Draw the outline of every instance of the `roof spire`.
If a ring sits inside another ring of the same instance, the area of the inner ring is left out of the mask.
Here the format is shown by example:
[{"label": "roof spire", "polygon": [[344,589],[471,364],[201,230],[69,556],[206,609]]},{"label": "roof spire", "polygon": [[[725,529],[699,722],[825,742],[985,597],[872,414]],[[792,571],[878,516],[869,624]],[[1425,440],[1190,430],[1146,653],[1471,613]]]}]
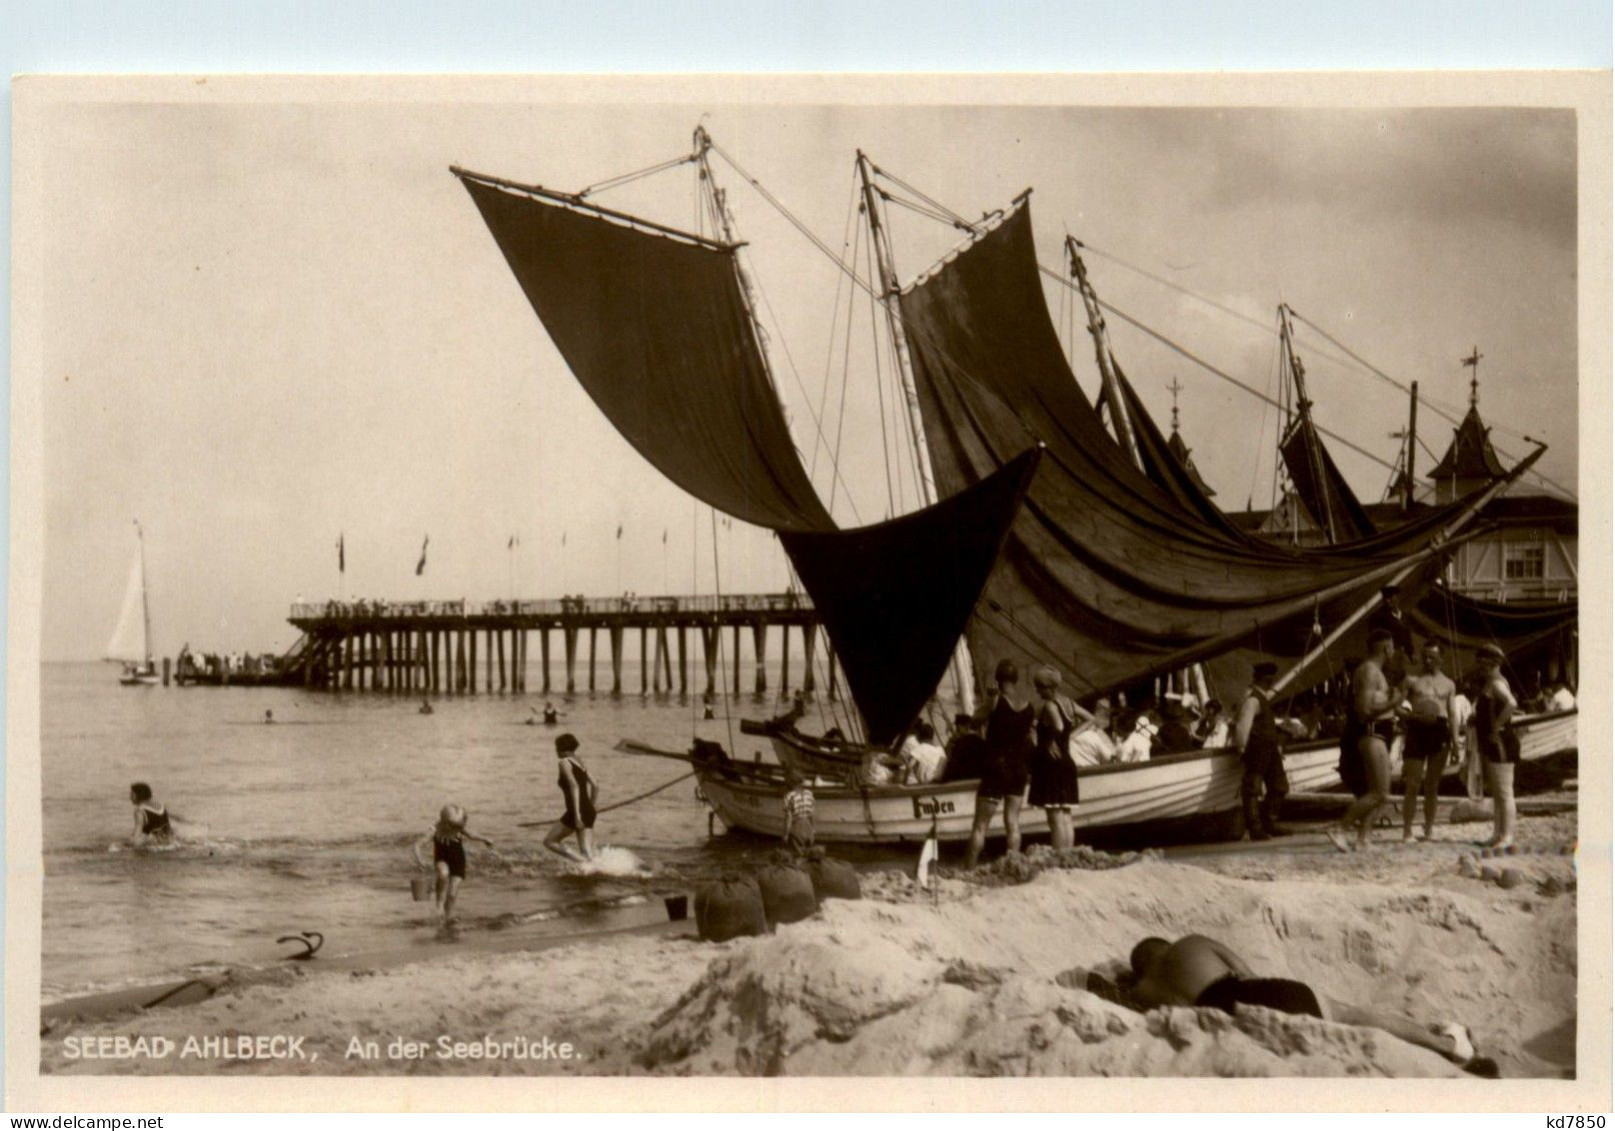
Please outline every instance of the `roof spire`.
[{"label": "roof spire", "polygon": [[1172,432],[1175,436],[1179,431],[1179,417],[1178,394],[1182,391],[1183,387],[1174,374],[1173,381],[1167,386],[1173,395],[1172,418]]},{"label": "roof spire", "polygon": [[1470,405],[1475,408],[1478,404],[1478,365],[1483,356],[1479,351],[1477,346],[1473,346],[1471,354],[1461,360],[1462,366],[1472,368]]}]

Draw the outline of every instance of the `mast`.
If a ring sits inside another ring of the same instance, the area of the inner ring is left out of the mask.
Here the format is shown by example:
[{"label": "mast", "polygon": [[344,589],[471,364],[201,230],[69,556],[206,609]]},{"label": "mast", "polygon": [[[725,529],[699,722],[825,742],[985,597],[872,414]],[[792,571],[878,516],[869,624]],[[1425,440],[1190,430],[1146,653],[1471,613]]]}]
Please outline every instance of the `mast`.
[{"label": "mast", "polygon": [[[856,154],[856,166],[860,180],[864,209],[870,229],[876,257],[880,297],[897,360],[897,368],[907,410],[922,505],[929,506],[937,501],[929,446],[926,439],[912,363],[897,304],[900,289],[888,230],[882,222],[879,208],[880,194],[873,181],[873,174],[878,171],[861,148]],[[974,682],[970,677],[973,666],[968,644],[961,636],[949,664],[959,705],[967,713],[975,710]]]},{"label": "mast", "polygon": [[872,174],[877,171],[864,152],[858,149],[856,162],[860,180],[865,212],[871,230],[879,274],[880,298],[887,318],[889,335],[894,344],[900,381],[908,414],[909,425],[915,453],[922,504],[928,506],[937,501],[928,443],[925,437],[917,390],[912,374],[912,363],[895,300],[900,290],[888,230],[881,220],[879,209],[880,191],[874,186]]},{"label": "mast", "polygon": [[1416,434],[1418,395],[1418,382],[1414,381],[1411,386],[1405,471],[1403,511],[1411,510],[1414,502]]},{"label": "mast", "polygon": [[[1278,307],[1281,336],[1286,360],[1295,388],[1298,416],[1309,431],[1313,428],[1310,413],[1311,403],[1306,390],[1304,365],[1295,350],[1290,314],[1287,304],[1281,303]],[[1318,517],[1331,545],[1341,540],[1335,526],[1331,491],[1322,463],[1321,451],[1316,443],[1307,443],[1307,450],[1318,494],[1323,498],[1325,514]]]},{"label": "mast", "polygon": [[1097,296],[1088,279],[1085,265],[1079,253],[1081,242],[1068,235],[1066,241],[1072,276],[1076,279],[1086,312],[1089,332],[1094,341],[1098,366],[1101,374],[1103,392],[1118,439],[1136,467],[1143,467],[1132,428],[1111,360],[1106,325]]},{"label": "mast", "polygon": [[150,667],[152,654],[150,621],[146,577],[146,564],[144,551],[143,530],[138,520],[135,520],[141,576],[141,595],[143,622],[143,647],[145,663]]},{"label": "mast", "polygon": [[788,417],[779,393],[779,384],[774,375],[774,368],[768,347],[768,339],[757,312],[753,286],[738,254],[738,244],[734,237],[733,218],[728,209],[726,191],[717,186],[708,157],[713,143],[703,126],[698,125],[693,134],[694,156],[702,183],[706,186],[711,198],[714,216],[719,226],[723,242],[732,249],[731,257],[750,325],[762,359],[765,371],[783,416]]}]

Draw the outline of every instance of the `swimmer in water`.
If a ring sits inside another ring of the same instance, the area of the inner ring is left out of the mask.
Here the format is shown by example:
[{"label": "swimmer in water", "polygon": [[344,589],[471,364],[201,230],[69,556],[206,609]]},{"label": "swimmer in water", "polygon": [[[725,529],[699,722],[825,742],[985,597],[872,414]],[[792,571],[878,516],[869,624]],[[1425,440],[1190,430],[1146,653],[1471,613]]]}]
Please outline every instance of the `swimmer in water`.
[{"label": "swimmer in water", "polygon": [[543,713],[543,721],[545,725],[553,726],[557,724],[559,716],[557,710],[551,702],[546,702]]},{"label": "swimmer in water", "polygon": [[263,722],[267,725],[274,724],[274,719],[272,709],[266,709]]},{"label": "swimmer in water", "polygon": [[174,836],[172,821],[175,815],[169,813],[166,807],[155,801],[150,785],[138,781],[130,786],[130,800],[134,808],[134,844],[171,842]]},{"label": "swimmer in water", "polygon": [[430,715],[434,714],[434,710],[428,700],[423,699],[418,710],[418,714],[425,715]]},{"label": "swimmer in water", "polygon": [[495,845],[490,839],[469,832],[467,827],[469,816],[464,808],[454,803],[444,806],[434,827],[413,846],[412,852],[418,867],[427,867],[421,851],[429,842],[432,846],[436,884],[436,904],[438,913],[445,925],[453,923],[453,911],[461,884],[466,876],[465,841],[475,841],[491,849]]}]

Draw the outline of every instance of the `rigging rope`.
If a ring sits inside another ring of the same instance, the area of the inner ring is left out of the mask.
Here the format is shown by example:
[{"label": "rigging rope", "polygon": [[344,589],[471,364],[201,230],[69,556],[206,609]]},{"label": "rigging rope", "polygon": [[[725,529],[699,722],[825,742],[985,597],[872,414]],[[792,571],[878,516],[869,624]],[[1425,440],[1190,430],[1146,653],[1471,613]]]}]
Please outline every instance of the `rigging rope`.
[{"label": "rigging rope", "polygon": [[[1227,373],[1156,330],[1101,298],[1098,305],[1214,375],[1277,408],[1284,408],[1280,402]],[[1348,448],[1384,467],[1393,467],[1392,463],[1328,429],[1314,425],[1317,431],[1336,440]],[[1075,286],[1058,273],[1040,264],[1039,271],[1069,287]]]},{"label": "rigging rope", "polygon": [[[1294,317],[1321,335],[1373,374],[1406,394],[1412,391],[1362,358],[1316,324],[1291,309]],[[1555,488],[1573,500],[1577,498],[1574,492],[1533,469],[1528,473],[1545,484]],[[1429,405],[1433,411],[1455,425],[1460,422],[1457,417],[1445,411],[1437,404],[1421,396],[1420,401]],[[1502,430],[1525,439],[1525,435],[1512,428],[1501,426]],[[1516,457],[1506,450],[1498,449],[1509,462],[1516,462]]]},{"label": "rigging rope", "polygon": [[688,154],[675,158],[669,159],[643,169],[603,180],[579,190],[575,195],[581,200],[592,194],[605,191],[688,163],[694,163],[699,159],[693,154]]}]

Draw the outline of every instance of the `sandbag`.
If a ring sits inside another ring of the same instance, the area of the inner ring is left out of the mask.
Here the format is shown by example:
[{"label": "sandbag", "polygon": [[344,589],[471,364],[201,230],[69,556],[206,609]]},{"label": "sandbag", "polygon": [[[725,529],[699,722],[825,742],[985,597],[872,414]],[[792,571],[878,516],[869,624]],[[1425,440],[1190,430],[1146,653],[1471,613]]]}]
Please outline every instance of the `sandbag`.
[{"label": "sandbag", "polygon": [[777,859],[759,870],[756,876],[757,885],[761,893],[762,905],[770,928],[780,924],[795,922],[809,917],[817,911],[818,903],[812,880],[808,872],[795,862],[787,859]]},{"label": "sandbag", "polygon": [[761,892],[756,880],[731,874],[699,886],[695,894],[695,914],[699,937],[706,941],[720,942],[735,938],[766,934],[768,929]]},{"label": "sandbag", "polygon": [[822,848],[816,848],[808,854],[806,866],[816,898],[821,903],[828,899],[856,900],[861,898],[861,888],[858,873],[849,863],[828,857]]}]

